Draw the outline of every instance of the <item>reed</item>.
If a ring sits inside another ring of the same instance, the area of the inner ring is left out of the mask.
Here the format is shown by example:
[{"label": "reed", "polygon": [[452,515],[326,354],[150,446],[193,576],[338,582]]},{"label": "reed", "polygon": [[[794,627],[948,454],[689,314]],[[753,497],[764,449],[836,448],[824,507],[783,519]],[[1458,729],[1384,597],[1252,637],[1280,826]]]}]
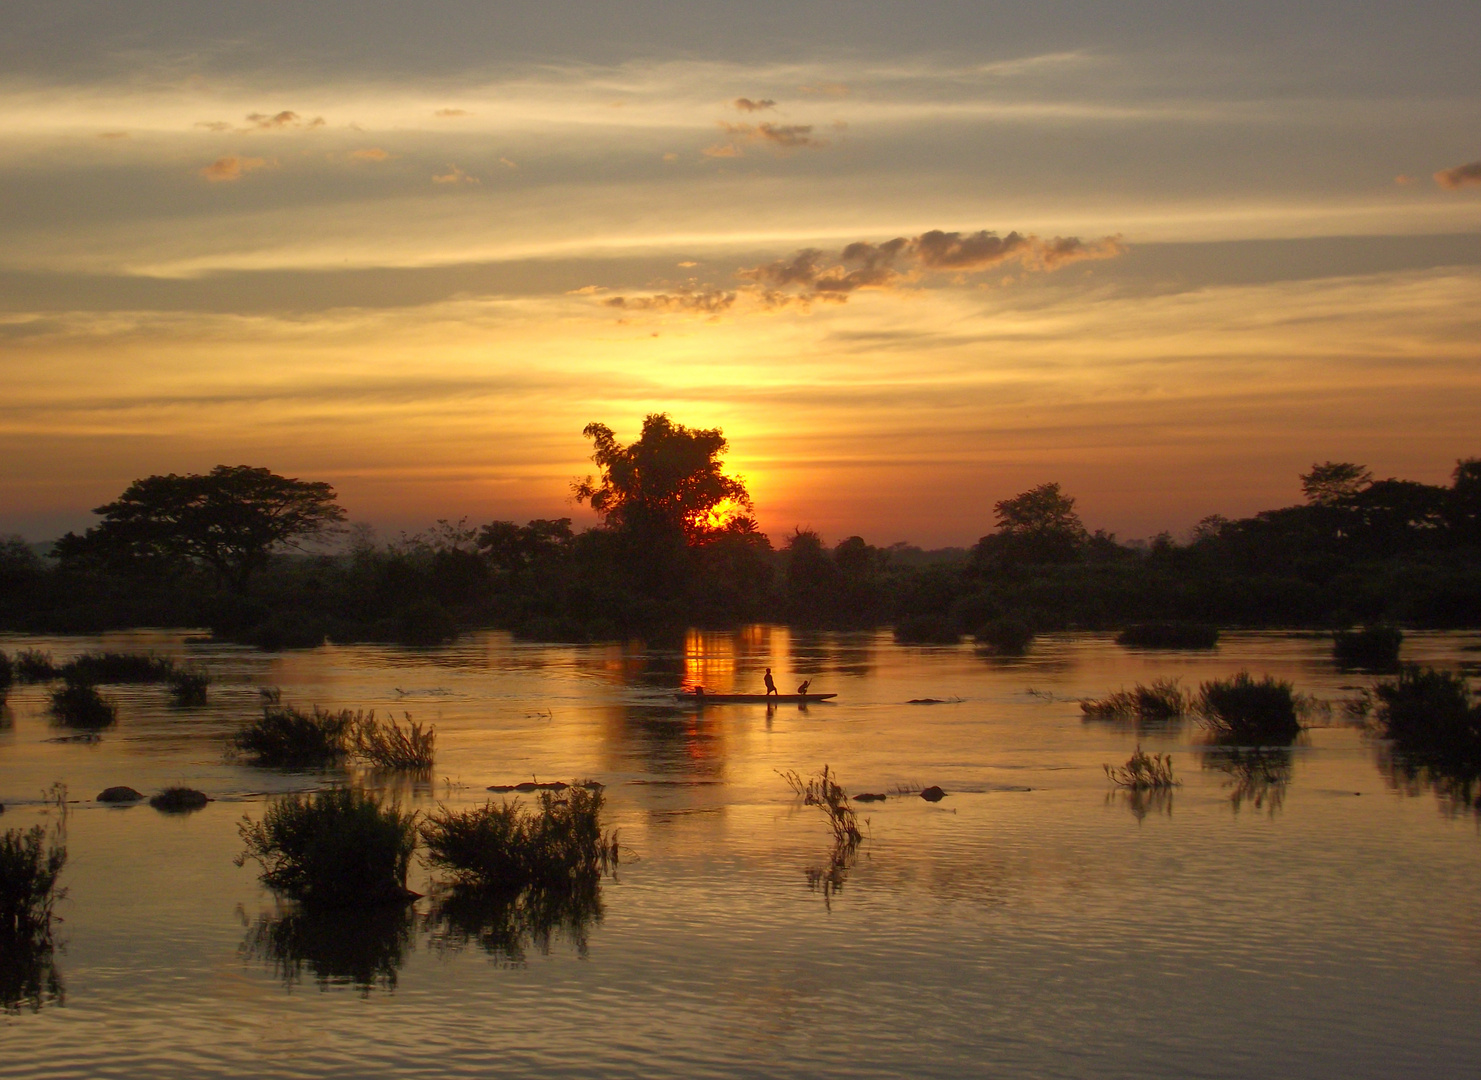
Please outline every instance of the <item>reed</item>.
[{"label": "reed", "polygon": [[49,697],[50,711],[57,721],[67,726],[95,730],[113,725],[117,718],[117,705],[101,696],[94,685],[86,683],[67,682],[62,686],[51,691]]},{"label": "reed", "polygon": [[1102,766],[1109,779],[1118,786],[1135,791],[1166,790],[1179,785],[1179,781],[1174,780],[1171,755],[1156,754],[1146,755],[1137,744],[1132,755],[1124,766],[1116,767],[1107,764]]},{"label": "reed", "polygon": [[37,825],[29,830],[9,829],[0,834],[0,941],[19,940],[47,929],[52,917],[54,903],[66,894],[57,888],[58,879],[67,859],[66,845],[60,835],[53,836],[47,828]]},{"label": "reed", "polygon": [[1128,625],[1116,638],[1118,644],[1131,647],[1163,649],[1212,649],[1216,647],[1219,639],[1219,631],[1217,627],[1205,624],[1172,622],[1153,622]]},{"label": "reed", "polygon": [[777,772],[805,805],[818,807],[827,818],[837,846],[853,850],[865,839],[858,823],[858,818],[845,789],[836,782],[836,774],[832,774],[826,764],[820,772],[804,779],[795,769]]},{"label": "reed", "polygon": [[14,668],[17,681],[23,683],[39,683],[51,681],[59,676],[59,671],[54,664],[50,653],[33,649],[18,651],[14,660]]},{"label": "reed", "polygon": [[1301,727],[1297,714],[1299,700],[1291,684],[1267,676],[1256,682],[1246,670],[1227,680],[1214,680],[1201,685],[1198,706],[1204,723],[1216,742],[1228,745],[1255,746],[1287,745],[1300,733]]},{"label": "reed", "polygon": [[1398,669],[1400,652],[1404,635],[1398,627],[1385,624],[1375,624],[1356,631],[1339,631],[1333,637],[1333,656],[1340,668],[1373,671],[1394,671]]},{"label": "reed", "polygon": [[1087,719],[1108,720],[1124,719],[1150,721],[1168,721],[1178,719],[1192,709],[1192,699],[1182,688],[1177,679],[1158,679],[1149,686],[1139,683],[1130,691],[1120,690],[1100,699],[1080,700],[1081,711]]},{"label": "reed", "polygon": [[1467,680],[1460,674],[1406,664],[1394,681],[1375,684],[1372,693],[1377,703],[1375,719],[1380,735],[1393,740],[1400,753],[1454,773],[1460,771],[1481,771],[1481,704],[1473,704]]},{"label": "reed", "polygon": [[441,808],[421,824],[420,835],[427,850],[426,861],[432,867],[446,873],[456,885],[464,889],[516,891],[527,888],[569,888],[583,881],[596,881],[619,862],[619,846],[615,834],[604,834],[600,825],[605,796],[601,790],[572,785],[559,792],[539,791],[535,808],[526,810],[518,799],[462,811]]},{"label": "reed", "polygon": [[408,771],[427,772],[433,768],[436,733],[435,726],[423,731],[420,723],[412,720],[409,714],[404,714],[408,726],[402,729],[392,717],[383,723],[371,712],[357,723],[354,732],[355,749],[376,769],[390,771]]},{"label": "reed", "polygon": [[356,787],[343,787],[306,795],[289,795],[272,803],[259,823],[244,817],[238,830],[246,848],[234,860],[239,867],[252,860],[262,867],[261,879],[266,886],[302,903],[322,908],[361,907],[410,899],[404,883],[417,839],[416,813],[402,813],[396,804],[385,805],[377,795]]},{"label": "reed", "polygon": [[205,704],[211,679],[209,672],[203,666],[202,667],[177,668],[168,679],[171,694],[175,703],[180,706],[196,706]]},{"label": "reed", "polygon": [[255,764],[273,767],[304,768],[322,767],[342,760],[348,752],[353,734],[365,721],[365,714],[347,709],[335,712],[314,706],[308,714],[292,706],[283,705],[270,698],[263,708],[263,716],[240,729],[232,739],[235,748],[250,757]]}]

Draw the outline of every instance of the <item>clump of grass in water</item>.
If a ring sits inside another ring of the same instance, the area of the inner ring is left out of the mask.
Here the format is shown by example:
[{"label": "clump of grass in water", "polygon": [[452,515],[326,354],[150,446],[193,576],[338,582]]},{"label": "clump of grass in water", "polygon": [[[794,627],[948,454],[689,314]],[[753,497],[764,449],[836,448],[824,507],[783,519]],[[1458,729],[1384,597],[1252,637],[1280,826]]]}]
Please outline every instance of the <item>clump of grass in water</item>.
[{"label": "clump of grass in water", "polygon": [[207,693],[211,680],[209,672],[204,668],[192,668],[177,668],[168,679],[171,693],[176,704],[182,706],[192,706],[206,704]]},{"label": "clump of grass in water", "polygon": [[1142,623],[1129,625],[1116,637],[1117,644],[1133,647],[1164,649],[1212,649],[1216,647],[1219,639],[1219,631],[1217,627],[1205,624],[1166,622],[1162,623]]},{"label": "clump of grass in water", "polygon": [[1384,624],[1375,624],[1356,631],[1340,631],[1334,635],[1333,655],[1340,668],[1376,671],[1392,671],[1397,669],[1404,634],[1399,628]]},{"label": "clump of grass in water", "polygon": [[38,683],[50,681],[58,677],[59,671],[53,663],[51,654],[40,650],[29,649],[19,651],[16,655],[14,663],[15,674],[18,681],[22,683]]},{"label": "clump of grass in water", "polygon": [[1287,745],[1299,734],[1301,727],[1297,714],[1299,700],[1291,684],[1267,676],[1256,682],[1246,670],[1227,680],[1214,680],[1201,685],[1198,706],[1204,723],[1216,742],[1231,745],[1257,746],[1266,745]]},{"label": "clump of grass in water", "polygon": [[152,655],[104,652],[82,654],[58,668],[56,673],[69,682],[88,683],[157,683],[169,681],[178,669],[172,660]]},{"label": "clump of grass in water", "polygon": [[1118,786],[1134,791],[1165,790],[1180,785],[1173,775],[1171,755],[1156,754],[1147,756],[1137,744],[1132,755],[1124,766],[1116,767],[1107,764],[1102,766],[1109,779]]},{"label": "clump of grass in water", "polygon": [[836,774],[831,774],[826,764],[820,773],[804,778],[794,770],[778,771],[780,775],[797,796],[801,797],[805,805],[818,807],[828,819],[836,845],[853,851],[865,839],[858,825],[857,815],[844,788],[836,782]]},{"label": "clump of grass in water", "polygon": [[261,880],[270,888],[300,902],[322,908],[369,906],[412,899],[404,884],[416,844],[416,813],[402,813],[397,805],[384,805],[379,797],[356,787],[344,787],[307,795],[290,795],[271,804],[260,823],[244,817],[238,828],[246,849],[234,859],[238,867],[250,860],[262,865]]},{"label": "clump of grass in water", "polygon": [[342,760],[348,752],[352,735],[365,721],[365,714],[347,709],[334,712],[315,706],[309,714],[270,698],[263,708],[263,717],[243,727],[232,739],[233,745],[257,764],[273,767],[321,767]]},{"label": "clump of grass in water", "polygon": [[420,723],[412,720],[409,714],[404,714],[408,728],[402,729],[393,718],[382,724],[372,712],[357,724],[354,733],[355,748],[375,769],[426,772],[434,767],[435,726],[423,731]]},{"label": "clump of grass in water", "polygon": [[1080,702],[1082,713],[1089,719],[1134,719],[1154,721],[1167,721],[1179,718],[1192,709],[1192,701],[1176,679],[1158,679],[1148,686],[1139,683],[1130,691],[1120,690],[1100,699],[1087,699]]},{"label": "clump of grass in water", "polygon": [[88,683],[67,682],[62,687],[51,691],[49,707],[54,717],[61,723],[67,726],[88,729],[98,729],[112,725],[117,720],[117,706],[111,701],[102,697],[94,686]]},{"label": "clump of grass in water", "polygon": [[1461,674],[1406,665],[1394,681],[1378,683],[1371,692],[1377,704],[1375,719],[1379,735],[1392,740],[1399,759],[1395,770],[1409,779],[1427,779],[1445,796],[1469,806],[1481,805],[1473,790],[1481,776],[1481,704],[1472,704],[1468,682]]},{"label": "clump of grass in water", "polygon": [[544,790],[538,794],[537,809],[526,811],[518,799],[459,812],[441,808],[421,825],[420,836],[427,849],[427,864],[450,875],[456,885],[464,889],[516,891],[529,887],[566,889],[582,882],[594,882],[619,862],[619,847],[615,834],[603,834],[600,819],[605,795],[599,790],[571,785],[559,793]]}]

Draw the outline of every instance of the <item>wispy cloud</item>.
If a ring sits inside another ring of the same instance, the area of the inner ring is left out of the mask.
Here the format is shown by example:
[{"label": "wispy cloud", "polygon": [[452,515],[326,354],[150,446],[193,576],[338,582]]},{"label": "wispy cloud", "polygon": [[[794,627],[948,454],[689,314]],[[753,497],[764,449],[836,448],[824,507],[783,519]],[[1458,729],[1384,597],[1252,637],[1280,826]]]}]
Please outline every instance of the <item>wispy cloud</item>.
[{"label": "wispy cloud", "polygon": [[311,128],[325,126],[324,117],[316,117],[306,120],[293,110],[283,110],[274,114],[260,113],[247,114],[246,119],[251,128],[258,130],[271,130],[287,128]]},{"label": "wispy cloud", "polygon": [[1481,186],[1481,161],[1475,161],[1434,173],[1434,179],[1442,188],[1453,190],[1465,186]]},{"label": "wispy cloud", "polygon": [[390,159],[393,155],[381,148],[367,148],[353,151],[349,155],[350,159],[372,162],[382,162]]},{"label": "wispy cloud", "polygon": [[777,103],[774,99],[753,99],[746,97],[738,97],[733,102],[733,107],[740,111],[748,112],[755,112],[770,109],[774,109]]},{"label": "wispy cloud", "polygon": [[446,119],[464,117],[471,115],[468,110],[460,108],[439,108],[433,112],[433,116]]},{"label": "wispy cloud", "polygon": [[437,174],[432,177],[432,183],[443,185],[480,184],[479,178],[467,173],[455,164],[448,164],[448,172],[441,174]]},{"label": "wispy cloud", "polygon": [[744,300],[756,309],[769,311],[789,307],[808,308],[819,302],[843,303],[858,290],[885,290],[925,284],[934,276],[949,275],[956,281],[1015,262],[1022,270],[1049,272],[1074,262],[1117,257],[1127,249],[1118,236],[1088,242],[1076,237],[1043,238],[1014,231],[1002,236],[986,230],[969,233],[932,230],[913,237],[899,237],[880,243],[859,240],[834,253],[807,247],[775,261],[737,270],[736,277],[745,283],[732,292],[708,287],[634,297],[614,297],[601,301],[605,306],[627,310],[722,313]]},{"label": "wispy cloud", "polygon": [[276,161],[257,157],[245,157],[234,155],[229,155],[220,158],[199,170],[199,174],[209,182],[235,182],[247,173],[276,166]]},{"label": "wispy cloud", "polygon": [[701,151],[707,157],[738,157],[744,155],[737,143],[746,142],[766,144],[781,150],[788,150],[804,147],[821,148],[828,145],[828,141],[815,136],[813,125],[787,125],[764,122],[758,124],[736,123],[720,121],[719,125],[730,138],[729,142],[716,144]]},{"label": "wispy cloud", "polygon": [[720,143],[704,148],[701,152],[703,156],[713,158],[734,158],[742,156],[742,151],[732,143]]}]

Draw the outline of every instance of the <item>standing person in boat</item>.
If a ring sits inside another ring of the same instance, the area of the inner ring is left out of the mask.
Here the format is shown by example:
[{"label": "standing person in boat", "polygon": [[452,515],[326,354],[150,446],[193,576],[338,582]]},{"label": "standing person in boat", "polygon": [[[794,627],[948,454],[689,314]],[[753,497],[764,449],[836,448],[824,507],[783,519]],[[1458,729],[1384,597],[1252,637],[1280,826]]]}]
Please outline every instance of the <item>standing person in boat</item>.
[{"label": "standing person in boat", "polygon": [[764,683],[766,690],[766,696],[779,695],[771,670],[768,666],[765,671],[764,679]]}]

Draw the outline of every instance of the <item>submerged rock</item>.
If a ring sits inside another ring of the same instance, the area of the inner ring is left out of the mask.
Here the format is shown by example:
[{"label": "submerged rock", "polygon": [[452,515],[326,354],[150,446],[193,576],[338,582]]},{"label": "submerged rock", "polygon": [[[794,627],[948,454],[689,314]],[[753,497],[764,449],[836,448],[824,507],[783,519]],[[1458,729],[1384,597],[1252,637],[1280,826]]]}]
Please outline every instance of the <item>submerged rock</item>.
[{"label": "submerged rock", "polygon": [[198,810],[212,800],[203,792],[185,787],[171,787],[150,798],[149,802],[152,807],[163,812],[184,812]]},{"label": "submerged rock", "polygon": [[934,785],[923,789],[919,794],[921,798],[929,802],[935,803],[941,801],[948,794],[939,786]]},{"label": "submerged rock", "polygon": [[853,796],[854,801],[859,802],[881,802],[886,800],[887,796],[882,793],[864,793]]},{"label": "submerged rock", "polygon": [[96,796],[96,801],[106,803],[134,803],[142,800],[146,797],[137,790],[127,786],[120,785],[108,787]]}]

